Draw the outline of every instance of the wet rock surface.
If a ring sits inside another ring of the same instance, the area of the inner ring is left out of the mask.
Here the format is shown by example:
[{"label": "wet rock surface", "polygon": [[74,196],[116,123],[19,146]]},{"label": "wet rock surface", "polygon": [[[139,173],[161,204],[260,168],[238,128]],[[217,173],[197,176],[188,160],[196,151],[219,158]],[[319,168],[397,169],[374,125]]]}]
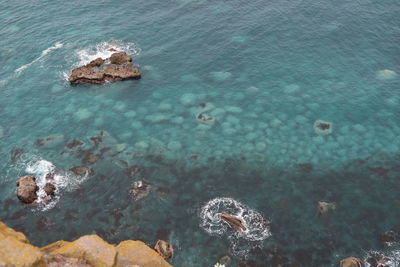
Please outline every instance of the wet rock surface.
[{"label": "wet rock surface", "polygon": [[145,197],[149,194],[152,187],[151,184],[147,183],[143,181],[138,181],[134,182],[130,191],[129,192],[130,196],[135,200],[137,200],[141,199]]},{"label": "wet rock surface", "polygon": [[116,81],[128,79],[140,79],[141,75],[139,70],[131,64],[133,58],[124,52],[118,52],[111,55],[111,57],[105,60],[98,58],[85,65],[72,70],[72,72],[68,80],[71,84],[88,83],[101,84],[107,81]]},{"label": "wet rock surface", "polygon": [[362,261],[360,259],[353,257],[349,257],[345,259],[343,259],[340,263],[340,267],[363,267]]},{"label": "wet rock surface", "polygon": [[165,259],[169,259],[173,257],[173,255],[174,251],[172,245],[167,242],[163,240],[158,240],[155,246],[155,250]]},{"label": "wet rock surface", "polygon": [[38,187],[36,183],[36,179],[34,176],[28,175],[22,177],[18,179],[16,183],[17,187],[17,197],[24,203],[29,204],[33,202],[38,198],[37,193]]},{"label": "wet rock surface", "polygon": [[55,195],[56,187],[53,183],[46,183],[43,189],[44,189],[45,193],[49,196],[53,196]]}]

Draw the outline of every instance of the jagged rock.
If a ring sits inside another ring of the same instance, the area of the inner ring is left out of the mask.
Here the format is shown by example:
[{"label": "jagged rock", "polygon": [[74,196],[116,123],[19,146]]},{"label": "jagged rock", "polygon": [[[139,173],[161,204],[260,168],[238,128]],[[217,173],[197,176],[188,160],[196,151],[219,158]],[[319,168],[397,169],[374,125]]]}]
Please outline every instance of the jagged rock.
[{"label": "jagged rock", "polygon": [[360,259],[353,257],[349,257],[345,259],[344,258],[341,262],[340,260],[340,267],[363,267],[362,262]]},{"label": "jagged rock", "polygon": [[167,242],[163,240],[158,240],[155,246],[155,250],[165,259],[173,258],[172,257],[174,252],[173,247],[172,245]]},{"label": "jagged rock", "polygon": [[23,233],[17,232],[10,228],[6,225],[0,221],[0,266],[24,266],[28,267],[39,266],[43,263],[41,259],[43,254],[38,248],[31,245],[26,237]]},{"label": "jagged rock", "polygon": [[16,183],[17,187],[17,197],[24,203],[29,204],[33,202],[37,199],[37,193],[38,187],[36,183],[36,179],[34,176],[28,175],[22,177],[18,179]]},{"label": "jagged rock", "polygon": [[21,242],[25,243],[29,243],[28,239],[27,238],[23,233],[15,231],[15,230],[9,227],[5,224],[2,222],[0,222],[0,240],[5,239],[3,238],[11,237]]},{"label": "jagged rock", "polygon": [[109,57],[110,64],[106,64],[108,62],[100,58],[97,59],[84,66],[82,66],[72,70],[71,76],[67,79],[73,84],[82,83],[95,83],[99,84],[103,83],[107,81],[115,81],[129,79],[140,79],[141,75],[139,70],[131,64],[133,58],[124,52],[119,52],[111,55],[110,59]]},{"label": "jagged rock", "polygon": [[141,267],[173,267],[168,263],[154,250],[148,247],[147,245],[140,241],[127,240],[120,243],[116,248],[118,253],[116,263],[117,267],[129,266],[133,266],[137,265]]},{"label": "jagged rock", "polygon": [[129,190],[130,195],[134,200],[138,200],[148,195],[150,191],[152,186],[149,184],[143,181],[136,181],[138,182],[134,182],[130,191]]},{"label": "jagged rock", "polygon": [[322,216],[326,214],[331,211],[334,211],[336,209],[336,205],[333,203],[331,203],[320,201],[317,204],[317,212],[318,216]]},{"label": "jagged rock", "polygon": [[50,255],[61,255],[66,257],[79,258],[84,259],[93,266],[112,266],[115,264],[116,256],[116,248],[106,242],[97,235],[86,235],[72,242],[66,244],[50,252]]},{"label": "jagged rock", "polygon": [[46,267],[93,267],[93,266],[89,264],[87,260],[84,259],[67,257],[60,255],[46,255],[42,257],[46,265]]},{"label": "jagged rock", "polygon": [[56,188],[54,184],[52,183],[46,183],[43,189],[44,189],[45,193],[49,196],[54,196],[55,194]]},{"label": "jagged rock", "polygon": [[73,167],[69,170],[72,172],[76,175],[81,176],[86,176],[86,175],[90,176],[94,174],[94,173],[93,169],[85,166],[76,166],[74,167]]},{"label": "jagged rock", "polygon": [[51,252],[56,250],[63,246],[68,245],[66,244],[72,243],[66,241],[60,240],[45,246],[45,247],[40,248],[41,251],[46,254],[50,254]]},{"label": "jagged rock", "polygon": [[99,58],[96,59],[87,64],[86,67],[92,68],[95,67],[100,67],[104,62],[104,60],[103,59],[99,57]]},{"label": "jagged rock", "polygon": [[231,227],[238,231],[246,231],[246,226],[245,228],[244,222],[241,218],[225,213],[222,213],[218,214],[221,220],[228,224]]},{"label": "jagged rock", "polygon": [[110,58],[110,60],[111,64],[115,64],[119,65],[127,63],[132,62],[132,58],[127,53],[123,52],[116,52],[118,53],[113,53]]},{"label": "jagged rock", "polygon": [[400,233],[397,232],[393,230],[391,230],[380,234],[379,236],[379,240],[380,240],[382,245],[385,246],[391,246],[391,245],[400,241]]}]

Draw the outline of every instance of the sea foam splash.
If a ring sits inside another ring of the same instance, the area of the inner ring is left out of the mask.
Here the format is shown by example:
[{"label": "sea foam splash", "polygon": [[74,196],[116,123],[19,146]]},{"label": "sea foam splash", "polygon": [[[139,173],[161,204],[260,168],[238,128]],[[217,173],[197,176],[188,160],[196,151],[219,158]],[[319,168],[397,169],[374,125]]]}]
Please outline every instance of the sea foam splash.
[{"label": "sea foam splash", "polygon": [[[365,266],[368,267],[399,267],[400,265],[400,250],[395,250],[384,253],[377,251],[369,251],[367,255],[364,260]],[[381,260],[379,261],[381,261],[377,266],[377,261]]]},{"label": "sea foam splash", "polygon": [[[88,175],[83,177],[77,176],[70,172],[66,172],[61,169],[57,168],[52,162],[40,158],[38,159],[34,159],[30,161],[26,164],[25,172],[32,175],[36,176],[36,182],[39,188],[38,193],[38,199],[35,201],[38,205],[39,210],[45,211],[50,209],[54,207],[60,199],[60,195],[62,190],[70,191],[76,189],[78,185],[86,179]],[[55,195],[50,199],[44,191],[44,187],[48,181],[55,185],[56,188]],[[47,174],[54,174],[53,179],[49,180],[46,178]]]},{"label": "sea foam splash", "polygon": [[78,57],[78,61],[75,65],[81,66],[86,64],[95,59],[100,58],[104,59],[108,58],[117,51],[122,51],[133,56],[138,55],[141,51],[136,44],[131,42],[126,43],[116,40],[111,41],[99,43],[94,46],[76,51]]},{"label": "sea foam splash", "polygon": [[[258,242],[266,239],[271,236],[270,225],[269,227],[270,222],[259,213],[250,209],[241,203],[231,198],[215,198],[206,203],[202,208],[200,213],[201,221],[200,226],[208,233],[212,235],[222,235],[226,234],[231,243],[231,248],[235,254],[245,256],[250,248],[248,247],[254,247],[258,245]],[[246,227],[246,231],[239,231],[231,230],[229,226],[219,218],[219,213],[225,212],[229,214],[242,219]]]}]

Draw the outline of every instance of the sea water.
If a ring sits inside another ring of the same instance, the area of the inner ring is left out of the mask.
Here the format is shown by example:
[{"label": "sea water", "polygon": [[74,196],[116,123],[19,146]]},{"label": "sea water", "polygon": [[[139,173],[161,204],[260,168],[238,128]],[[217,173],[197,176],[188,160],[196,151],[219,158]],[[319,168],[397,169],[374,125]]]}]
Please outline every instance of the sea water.
[{"label": "sea water", "polygon": [[[171,263],[175,266],[212,266],[224,255],[231,257],[230,266],[276,266],[280,264],[297,264],[301,266],[336,266],[341,258],[354,256],[365,259],[374,250],[392,257],[391,266],[398,266],[399,246],[383,247],[379,241],[379,234],[399,226],[400,74],[399,47],[400,21],[398,1],[343,0],[335,1],[240,1],[179,0],[157,1],[21,1],[1,1],[0,20],[0,143],[0,219],[16,229],[25,232],[34,244],[40,246],[60,239],[73,240],[82,235],[95,233],[114,244],[126,239],[141,239],[152,247],[158,239],[168,240],[176,249]],[[71,86],[66,79],[73,68],[97,58],[110,56],[109,47],[132,54],[134,63],[142,73],[142,79],[96,85]],[[57,195],[52,201],[24,207],[16,197],[15,181],[20,176],[33,173],[42,187],[47,172],[56,172]],[[243,217],[255,235],[235,232],[221,222],[215,212],[229,211]],[[140,179],[152,185],[149,195],[138,200],[129,197],[130,186]],[[317,201],[333,202],[337,208],[322,217],[317,214]],[[75,176],[69,168],[82,165],[92,167],[94,175]],[[320,133],[313,128],[317,119],[331,123],[330,133]],[[89,150],[100,157],[94,164],[88,164],[83,157]],[[83,143],[80,147],[69,149],[65,145],[74,139]],[[38,140],[49,136],[51,140],[40,147]],[[93,137],[101,137],[102,142],[95,145]]]}]

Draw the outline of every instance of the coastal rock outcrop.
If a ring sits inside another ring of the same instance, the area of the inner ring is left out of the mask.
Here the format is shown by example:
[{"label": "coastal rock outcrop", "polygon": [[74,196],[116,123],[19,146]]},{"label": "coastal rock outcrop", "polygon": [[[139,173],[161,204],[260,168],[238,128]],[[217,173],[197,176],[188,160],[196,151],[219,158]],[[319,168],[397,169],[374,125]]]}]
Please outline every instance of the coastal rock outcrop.
[{"label": "coastal rock outcrop", "polygon": [[317,212],[318,216],[322,216],[325,215],[330,212],[335,210],[336,209],[336,205],[334,203],[330,203],[321,201],[318,201],[317,206]]},{"label": "coastal rock outcrop", "polygon": [[360,259],[353,257],[349,257],[345,259],[344,258],[341,262],[340,260],[340,267],[363,267],[362,261]]},{"label": "coastal rock outcrop", "polygon": [[39,189],[36,183],[36,179],[35,177],[30,175],[25,175],[27,176],[23,176],[17,180],[16,184],[17,186],[17,197],[24,203],[29,204],[33,202],[38,198],[37,194],[37,190]]},{"label": "coastal rock outcrop", "polygon": [[141,77],[140,71],[132,65],[132,58],[127,53],[123,52],[118,52],[113,54],[107,59],[98,58],[85,65],[72,70],[72,72],[68,80],[71,84],[86,83],[92,83],[101,84],[107,81],[116,81],[128,79],[140,79]]},{"label": "coastal rock outcrop", "polygon": [[165,259],[169,259],[172,258],[174,252],[173,247],[173,246],[167,242],[163,240],[158,240],[155,246],[155,250]]},{"label": "coastal rock outcrop", "polygon": [[23,233],[17,232],[0,221],[0,266],[16,266],[35,267],[39,266],[56,267],[74,266],[75,267],[132,267],[136,266],[145,267],[172,267],[169,263],[164,260],[157,252],[149,247],[143,242],[130,240],[122,241],[117,247],[109,244],[97,235],[86,235],[72,242],[64,241],[57,241],[44,247],[40,248],[31,245],[26,237]]}]

